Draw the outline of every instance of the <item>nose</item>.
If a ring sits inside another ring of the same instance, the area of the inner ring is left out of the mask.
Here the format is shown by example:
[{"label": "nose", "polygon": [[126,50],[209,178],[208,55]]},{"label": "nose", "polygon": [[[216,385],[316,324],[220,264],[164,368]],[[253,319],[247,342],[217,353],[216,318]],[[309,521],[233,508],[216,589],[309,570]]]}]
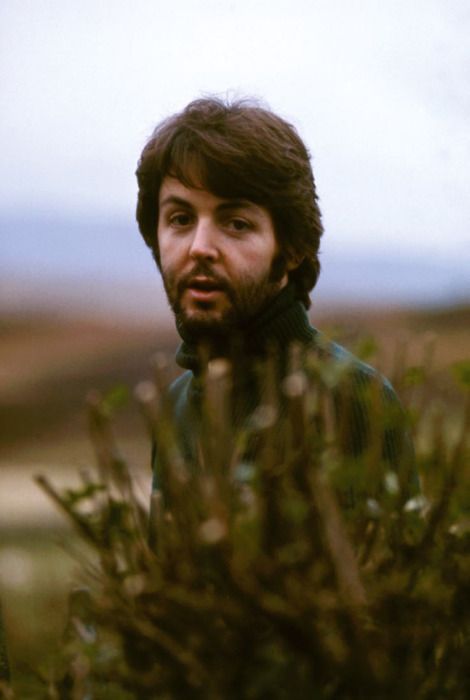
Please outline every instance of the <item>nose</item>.
[{"label": "nose", "polygon": [[195,260],[198,259],[203,259],[211,261],[216,260],[218,256],[217,237],[217,230],[213,222],[204,219],[200,219],[195,226],[191,243],[190,252],[190,257]]}]

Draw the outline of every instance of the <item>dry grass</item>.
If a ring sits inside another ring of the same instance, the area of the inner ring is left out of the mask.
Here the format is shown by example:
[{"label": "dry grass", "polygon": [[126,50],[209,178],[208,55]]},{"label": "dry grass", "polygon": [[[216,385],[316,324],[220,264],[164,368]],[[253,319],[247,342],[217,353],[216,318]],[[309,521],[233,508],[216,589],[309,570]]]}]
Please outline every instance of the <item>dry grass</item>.
[{"label": "dry grass", "polygon": [[[117,322],[101,323],[97,321],[30,318],[5,318],[0,321],[0,422],[2,426],[2,441],[0,445],[0,463],[34,463],[40,454],[57,463],[69,460],[89,459],[89,448],[83,437],[83,402],[86,391],[91,387],[104,391],[119,383],[132,385],[149,375],[149,360],[157,349],[172,354],[178,343],[174,329],[166,326],[124,325]],[[458,307],[419,310],[355,308],[349,310],[312,308],[312,318],[315,325],[329,332],[350,348],[354,348],[359,339],[369,336],[374,337],[382,351],[377,361],[389,375],[397,345],[406,343],[409,363],[422,361],[423,338],[434,338],[434,364],[437,372],[445,370],[453,363],[468,357],[470,350],[470,306],[463,305]],[[139,427],[127,414],[122,429],[124,440],[142,439]]]}]

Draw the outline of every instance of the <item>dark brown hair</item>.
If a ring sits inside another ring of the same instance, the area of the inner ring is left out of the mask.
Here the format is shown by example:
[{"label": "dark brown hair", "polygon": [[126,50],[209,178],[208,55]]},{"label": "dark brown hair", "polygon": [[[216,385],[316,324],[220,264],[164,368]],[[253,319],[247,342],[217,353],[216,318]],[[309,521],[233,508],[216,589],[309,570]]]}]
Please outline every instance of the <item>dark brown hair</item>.
[{"label": "dark brown hair", "polygon": [[181,112],[168,118],[157,126],[142,152],[136,173],[138,182],[137,220],[141,234],[159,262],[157,241],[158,195],[164,177],[171,174],[188,187],[203,187],[216,196],[223,198],[244,198],[266,208],[271,214],[277,238],[285,260],[292,259],[301,261],[298,267],[289,273],[290,280],[295,283],[298,296],[306,306],[310,306],[309,292],[317,282],[320,266],[318,258],[319,243],[323,230],[309,154],[293,126],[268,110],[246,100],[227,103],[217,98],[206,98],[193,101]]}]

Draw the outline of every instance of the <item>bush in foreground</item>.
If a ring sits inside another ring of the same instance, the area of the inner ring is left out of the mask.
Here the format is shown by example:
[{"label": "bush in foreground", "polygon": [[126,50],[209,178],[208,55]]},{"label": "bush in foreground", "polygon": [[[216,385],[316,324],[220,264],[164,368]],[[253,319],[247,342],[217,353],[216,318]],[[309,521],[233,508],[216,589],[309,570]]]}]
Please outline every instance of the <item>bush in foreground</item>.
[{"label": "bush in foreground", "polygon": [[[287,409],[282,437],[276,419],[277,403],[275,381],[269,382],[261,405],[244,435],[232,435],[229,418],[230,368],[221,361],[211,365],[205,381],[206,398],[200,468],[194,471],[182,458],[165,405],[163,371],[158,369],[155,383],[138,386],[137,394],[151,431],[163,447],[164,503],[159,493],[153,494],[150,512],[138,501],[132,476],[115,443],[110,418],[112,400],[94,395],[90,401],[91,429],[98,460],[97,474],[84,476],[82,489],[59,492],[42,477],[40,483],[71,519],[95,554],[86,564],[88,588],[74,593],[66,639],[57,668],[58,681],[49,683],[48,698],[254,698],[467,698],[469,658],[469,532],[465,514],[464,472],[469,458],[465,440],[469,420],[468,395],[453,407],[451,417],[429,399],[429,389],[416,367],[397,377],[412,420],[422,491],[410,495],[410,463],[406,459],[396,473],[380,457],[381,435],[394,417],[386,416],[373,389],[370,398],[374,438],[360,459],[349,457],[339,448],[341,427],[335,416],[331,390],[342,377],[332,375],[331,366],[315,362],[310,377],[294,369],[281,387]],[[247,442],[255,438],[258,445],[256,464],[243,461]],[[344,506],[344,494],[359,483],[359,497]]]}]

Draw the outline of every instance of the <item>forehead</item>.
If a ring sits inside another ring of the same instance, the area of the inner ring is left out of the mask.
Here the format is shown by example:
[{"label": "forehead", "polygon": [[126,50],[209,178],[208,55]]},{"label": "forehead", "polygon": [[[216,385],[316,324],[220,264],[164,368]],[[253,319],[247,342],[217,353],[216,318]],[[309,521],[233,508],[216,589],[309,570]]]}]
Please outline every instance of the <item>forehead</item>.
[{"label": "forehead", "polygon": [[218,198],[202,186],[197,183],[191,184],[185,184],[176,177],[167,174],[164,178],[160,187],[158,198],[159,204],[161,206],[175,199],[178,199],[190,201],[195,198],[202,197],[217,200]]}]

